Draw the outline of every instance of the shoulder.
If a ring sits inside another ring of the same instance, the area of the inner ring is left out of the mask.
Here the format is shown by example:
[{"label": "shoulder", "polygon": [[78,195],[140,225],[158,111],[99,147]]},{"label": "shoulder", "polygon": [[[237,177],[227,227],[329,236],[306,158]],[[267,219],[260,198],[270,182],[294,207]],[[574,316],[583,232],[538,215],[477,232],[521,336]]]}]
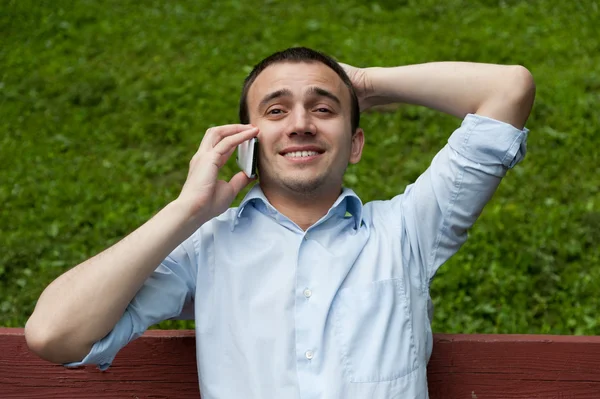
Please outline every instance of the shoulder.
[{"label": "shoulder", "polygon": [[404,193],[397,195],[390,199],[384,200],[375,200],[365,203],[363,207],[362,217],[364,223],[370,226],[388,226],[394,229],[402,225],[402,213],[403,203],[406,198],[406,193],[410,191],[411,185],[408,185]]}]

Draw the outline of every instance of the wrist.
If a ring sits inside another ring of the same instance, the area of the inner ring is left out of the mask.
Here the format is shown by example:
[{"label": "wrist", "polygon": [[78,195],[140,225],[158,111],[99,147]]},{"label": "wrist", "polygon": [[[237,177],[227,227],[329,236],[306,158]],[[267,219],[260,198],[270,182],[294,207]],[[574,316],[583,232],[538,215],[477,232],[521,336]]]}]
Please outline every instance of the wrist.
[{"label": "wrist", "polygon": [[399,101],[390,94],[390,85],[393,83],[390,81],[389,70],[391,68],[379,67],[371,67],[363,69],[364,73],[365,88],[361,102],[363,106],[360,108],[367,109],[376,106],[385,105]]},{"label": "wrist", "polygon": [[399,78],[398,73],[392,70],[398,68],[374,67],[372,68],[368,68],[367,72],[371,87],[370,98],[387,98],[391,101],[393,101],[392,95],[394,91],[392,89]]},{"label": "wrist", "polygon": [[165,206],[161,212],[163,212],[180,227],[180,229],[184,235],[190,235],[199,228],[211,218],[203,213],[198,211],[193,203],[181,198],[177,198]]}]

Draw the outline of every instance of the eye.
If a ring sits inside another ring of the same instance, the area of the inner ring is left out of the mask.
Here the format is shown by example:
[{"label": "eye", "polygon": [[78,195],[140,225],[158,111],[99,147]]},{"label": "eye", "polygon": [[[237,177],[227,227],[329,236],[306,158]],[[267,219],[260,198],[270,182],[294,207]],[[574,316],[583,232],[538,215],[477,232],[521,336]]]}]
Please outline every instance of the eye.
[{"label": "eye", "polygon": [[328,108],[320,107],[322,108],[317,108],[316,111],[320,113],[329,113],[331,112]]},{"label": "eye", "polygon": [[274,108],[268,111],[267,110],[267,114],[272,115],[279,115],[283,113],[283,110],[278,108]]}]

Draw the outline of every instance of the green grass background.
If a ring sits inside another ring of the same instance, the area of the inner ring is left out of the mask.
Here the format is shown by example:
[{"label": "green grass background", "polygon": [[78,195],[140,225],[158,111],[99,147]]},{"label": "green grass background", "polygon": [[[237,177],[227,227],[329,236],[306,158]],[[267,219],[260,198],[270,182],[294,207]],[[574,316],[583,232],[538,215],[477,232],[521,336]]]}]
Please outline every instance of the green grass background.
[{"label": "green grass background", "polygon": [[[0,0],[0,326],[23,326],[43,288],[61,273],[119,240],[177,196],[186,176],[189,161],[208,127],[237,121],[237,103],[242,81],[253,65],[274,51],[301,44],[325,51],[341,61],[360,66],[389,66],[440,60],[459,60],[526,65],[536,78],[537,96],[530,122],[529,152],[524,162],[511,171],[471,232],[468,243],[443,267],[431,289],[436,308],[434,327],[436,332],[599,334],[600,254],[600,167],[597,147],[600,143],[600,12],[598,2],[550,0],[529,1],[337,0],[291,2],[271,1],[66,1]],[[392,198],[421,173],[460,121],[424,108],[404,106],[394,112],[365,114],[362,123],[368,137],[363,161],[347,171],[346,181],[365,201]],[[164,321],[159,328],[189,328],[194,324]],[[236,169],[231,161],[222,173],[227,177]]]}]

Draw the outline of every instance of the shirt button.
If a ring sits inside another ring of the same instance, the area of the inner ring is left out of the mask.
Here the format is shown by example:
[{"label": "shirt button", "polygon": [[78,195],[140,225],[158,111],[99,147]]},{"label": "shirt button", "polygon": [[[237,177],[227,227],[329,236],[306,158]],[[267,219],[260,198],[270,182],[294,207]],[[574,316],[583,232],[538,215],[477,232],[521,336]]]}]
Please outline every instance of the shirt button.
[{"label": "shirt button", "polygon": [[310,298],[312,294],[312,291],[308,288],[304,290],[303,293],[306,298]]},{"label": "shirt button", "polygon": [[311,360],[314,356],[314,355],[313,351],[309,350],[305,352],[305,357],[309,360]]}]

